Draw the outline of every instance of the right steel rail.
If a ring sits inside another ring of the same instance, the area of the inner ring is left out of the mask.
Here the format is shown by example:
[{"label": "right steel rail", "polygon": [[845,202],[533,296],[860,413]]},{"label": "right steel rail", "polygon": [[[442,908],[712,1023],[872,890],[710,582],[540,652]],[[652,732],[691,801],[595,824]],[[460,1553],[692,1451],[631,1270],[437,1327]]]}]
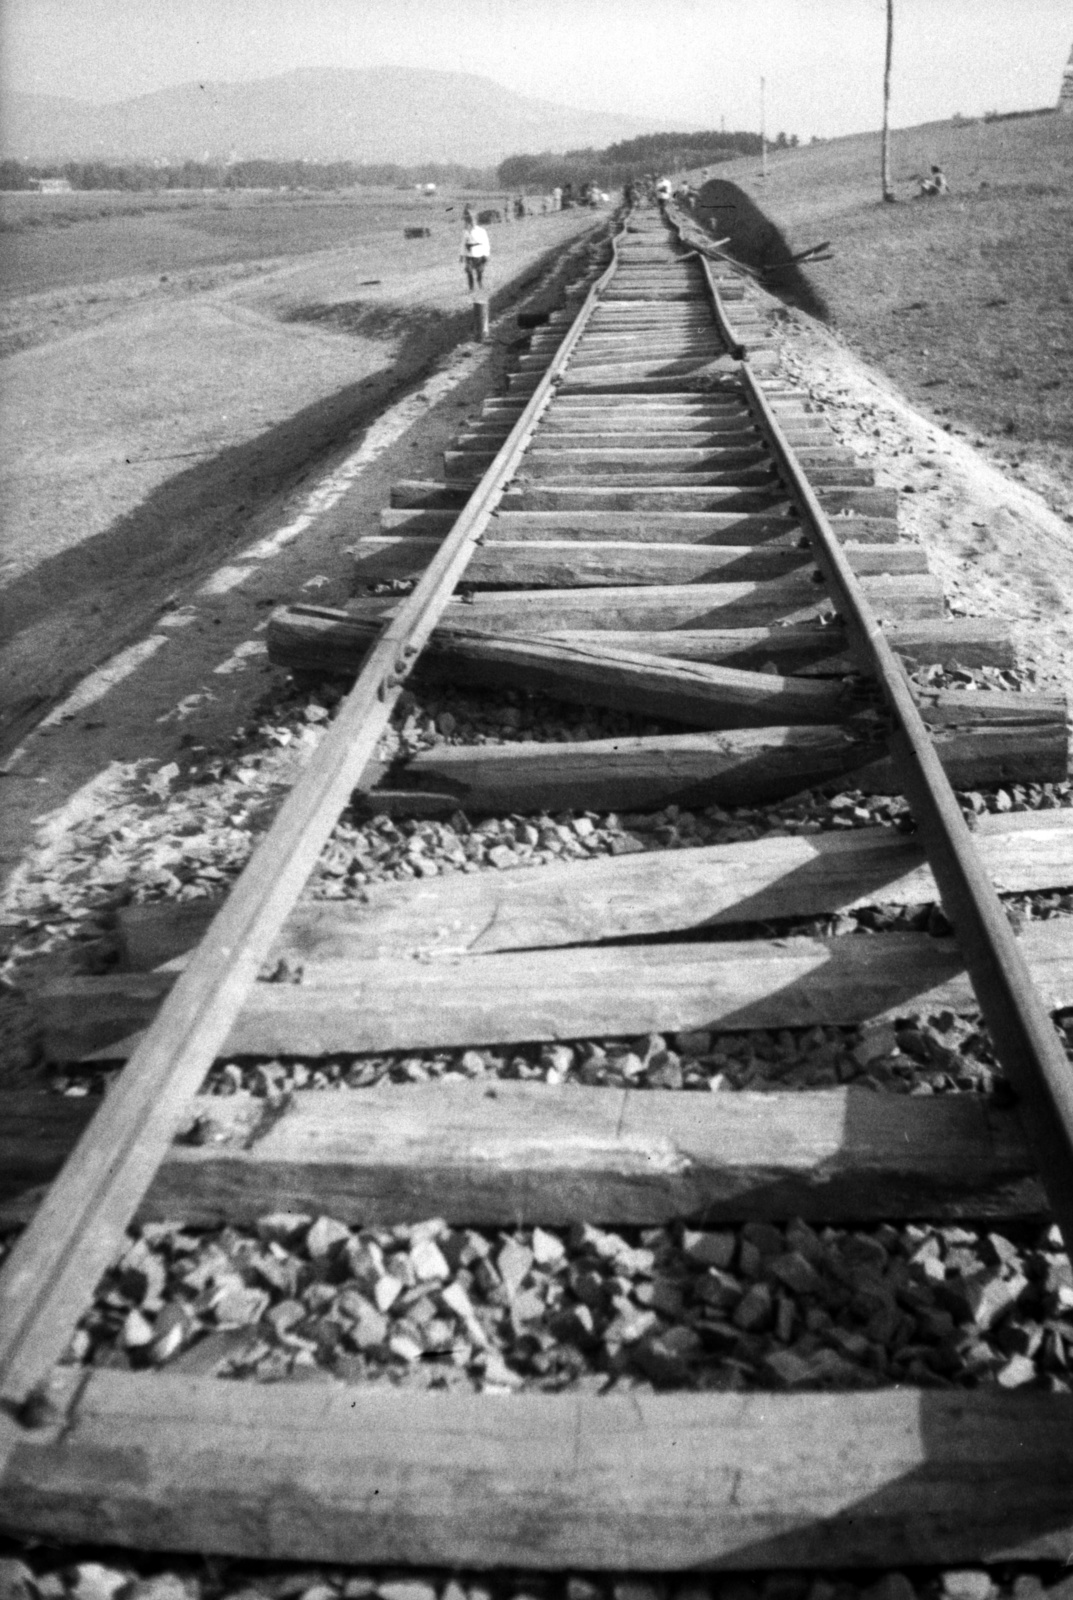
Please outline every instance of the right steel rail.
[{"label": "right steel rail", "polygon": [[915,701],[904,668],[888,642],[820,502],[807,479],[748,360],[740,366],[745,393],[770,444],[785,483],[812,538],[815,558],[841,614],[858,667],[876,677],[894,722],[891,744],[941,895],[944,910],[954,929],[998,1058],[1019,1099],[1028,1135],[1040,1163],[1040,1175],[1068,1251],[1073,1256],[1073,1071],[993,885],[973,845],[971,835]]}]

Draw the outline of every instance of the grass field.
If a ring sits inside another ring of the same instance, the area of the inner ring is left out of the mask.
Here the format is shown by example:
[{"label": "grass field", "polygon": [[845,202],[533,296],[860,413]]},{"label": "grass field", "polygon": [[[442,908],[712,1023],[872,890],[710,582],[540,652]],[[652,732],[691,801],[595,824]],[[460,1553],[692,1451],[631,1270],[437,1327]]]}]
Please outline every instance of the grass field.
[{"label": "grass field", "polygon": [[[766,182],[758,176],[758,162],[741,160],[718,168],[719,175],[737,183],[770,218],[794,253],[830,238],[834,260],[803,273],[827,320],[852,347],[889,373],[921,408],[980,438],[1063,510],[1073,509],[1073,201],[1073,119],[1055,114],[1007,121],[935,124],[893,133],[893,162],[898,204],[882,203],[879,135],[861,135],[774,155]],[[946,200],[916,199],[916,179],[933,161],[943,166],[952,191]]]},{"label": "grass field", "polygon": [[453,227],[463,201],[453,194],[426,199],[409,190],[358,189],[330,195],[252,191],[179,191],[144,194],[93,192],[39,195],[22,193],[0,193],[0,298],[53,289],[83,286],[145,273],[174,272],[298,256],[375,239],[398,239],[406,226]]}]

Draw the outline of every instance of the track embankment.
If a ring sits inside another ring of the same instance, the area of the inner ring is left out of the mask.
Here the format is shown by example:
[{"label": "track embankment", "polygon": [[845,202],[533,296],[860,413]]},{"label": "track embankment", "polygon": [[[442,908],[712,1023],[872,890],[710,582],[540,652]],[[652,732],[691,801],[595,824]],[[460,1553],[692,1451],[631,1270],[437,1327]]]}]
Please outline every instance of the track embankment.
[{"label": "track embankment", "polygon": [[[332,1596],[442,1588],[457,1571],[567,1573],[573,1600],[593,1600],[616,1575],[778,1569],[807,1592],[805,1572],[1063,1561],[1073,1539],[1073,1278],[1063,1242],[1073,1231],[1073,1083],[1066,1034],[1073,1003],[1073,805],[1064,696],[1035,691],[1017,668],[1010,616],[955,616],[893,493],[784,367],[767,300],[652,211],[641,210],[535,325],[505,384],[462,424],[435,478],[399,478],[377,526],[354,529],[347,604],[278,607],[266,631],[269,656],[294,674],[288,699],[224,761],[159,779],[159,822],[109,819],[113,868],[129,889],[90,971],[56,971],[32,988],[50,1081],[9,1097],[14,1177],[2,1195],[12,1243],[0,1280],[0,1527],[34,1538],[317,1563]],[[248,832],[217,854],[207,817]]]}]

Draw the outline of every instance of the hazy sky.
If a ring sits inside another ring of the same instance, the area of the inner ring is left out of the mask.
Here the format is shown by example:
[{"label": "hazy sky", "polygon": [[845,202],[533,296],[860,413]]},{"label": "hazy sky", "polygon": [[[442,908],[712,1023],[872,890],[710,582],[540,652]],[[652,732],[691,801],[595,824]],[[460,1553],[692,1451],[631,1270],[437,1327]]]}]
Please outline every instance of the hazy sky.
[{"label": "hazy sky", "polygon": [[[387,63],[484,73],[516,91],[587,109],[631,113],[661,127],[759,126],[759,77],[767,77],[767,131],[825,136],[873,128],[879,124],[886,0],[0,0],[2,87],[109,102],[194,79],[231,81],[267,76],[299,67],[358,67]],[[896,126],[996,110],[1024,109],[1054,102],[1073,37],[1073,0],[897,0],[892,118]]]}]

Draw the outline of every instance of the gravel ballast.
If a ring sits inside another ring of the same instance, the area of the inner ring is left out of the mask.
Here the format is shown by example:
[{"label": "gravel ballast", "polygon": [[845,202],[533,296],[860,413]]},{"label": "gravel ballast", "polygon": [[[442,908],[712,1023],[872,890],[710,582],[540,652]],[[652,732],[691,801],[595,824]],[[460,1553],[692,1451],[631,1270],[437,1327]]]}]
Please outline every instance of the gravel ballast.
[{"label": "gravel ballast", "polygon": [[178,1223],[146,1224],[131,1240],[75,1334],[67,1359],[84,1364],[252,1379],[384,1382],[437,1389],[619,1392],[641,1387],[713,1390],[979,1386],[1070,1391],[1073,1360],[1073,1276],[1055,1228],[880,1225],[856,1230],[754,1222],[715,1231],[666,1226],[647,1229],[466,1229],[436,1219],[388,1228],[352,1228],[330,1217],[282,1213],[263,1216],[254,1228],[185,1229]]}]

